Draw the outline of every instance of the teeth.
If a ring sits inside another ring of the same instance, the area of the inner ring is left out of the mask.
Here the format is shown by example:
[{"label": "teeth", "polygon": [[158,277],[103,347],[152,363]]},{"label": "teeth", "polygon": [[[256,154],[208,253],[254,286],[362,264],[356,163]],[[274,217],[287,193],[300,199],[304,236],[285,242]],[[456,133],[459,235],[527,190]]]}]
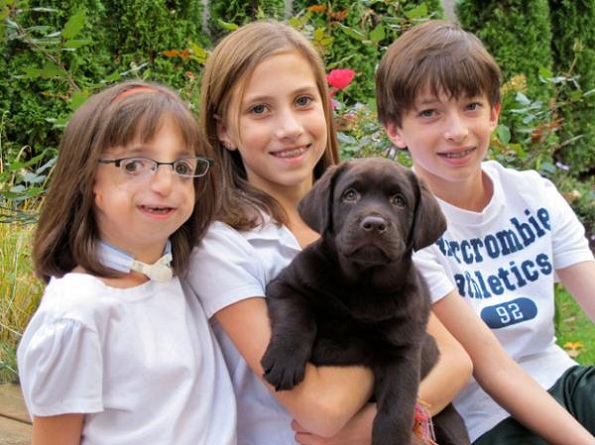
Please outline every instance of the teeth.
[{"label": "teeth", "polygon": [[454,153],[445,153],[444,156],[448,158],[456,159],[464,157],[471,153],[473,150],[474,149],[470,149],[462,152]]},{"label": "teeth", "polygon": [[275,156],[283,158],[295,157],[301,155],[304,151],[304,149],[300,148],[296,149],[290,150],[275,153]]},{"label": "teeth", "polygon": [[160,214],[164,214],[168,212],[170,210],[167,208],[159,208],[143,206],[145,207],[143,208],[150,212]]}]

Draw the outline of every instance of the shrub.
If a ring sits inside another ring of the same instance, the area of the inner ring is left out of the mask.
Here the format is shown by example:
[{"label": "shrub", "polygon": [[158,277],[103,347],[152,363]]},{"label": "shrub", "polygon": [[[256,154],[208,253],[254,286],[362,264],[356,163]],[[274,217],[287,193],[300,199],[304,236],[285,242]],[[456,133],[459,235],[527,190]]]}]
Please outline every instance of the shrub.
[{"label": "shrub", "polygon": [[456,12],[461,25],[467,30],[477,35],[498,62],[503,72],[505,81],[510,80],[514,75],[524,74],[527,79],[528,96],[546,101],[552,92],[539,81],[540,70],[544,68],[548,71],[553,71],[553,63],[550,47],[550,43],[552,38],[549,19],[549,8],[547,0],[536,0],[529,2],[521,0],[488,1],[462,0],[457,4]]},{"label": "shrub", "polygon": [[581,137],[559,150],[558,160],[570,167],[574,176],[587,179],[595,173],[595,112],[595,73],[593,69],[595,62],[595,4],[591,1],[580,0],[576,1],[560,0],[550,0],[551,19],[553,36],[552,43],[552,50],[556,71],[564,73],[575,80],[576,87],[563,92],[562,96],[570,102],[580,93],[585,92],[579,101],[576,101],[573,107],[564,109],[562,116],[565,123],[562,132],[567,139],[577,135]]}]

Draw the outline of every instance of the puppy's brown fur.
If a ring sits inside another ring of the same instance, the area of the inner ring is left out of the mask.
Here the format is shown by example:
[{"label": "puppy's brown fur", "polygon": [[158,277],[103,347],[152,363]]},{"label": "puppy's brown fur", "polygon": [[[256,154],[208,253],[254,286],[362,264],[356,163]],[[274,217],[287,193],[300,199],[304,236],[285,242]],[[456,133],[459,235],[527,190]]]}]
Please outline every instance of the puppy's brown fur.
[{"label": "puppy's brown fur", "polygon": [[[373,426],[373,445],[408,445],[411,441],[412,425],[420,378],[426,374],[437,360],[438,352],[433,339],[425,332],[432,302],[427,287],[411,260],[412,251],[432,245],[446,229],[446,222],[437,202],[422,182],[410,171],[387,159],[369,158],[344,163],[327,171],[300,203],[300,214],[306,223],[321,234],[321,238],[302,251],[267,287],[267,300],[272,329],[272,339],[262,359],[266,380],[278,390],[291,389],[303,379],[306,362],[310,361],[317,365],[363,365],[372,369],[375,376],[374,396],[379,410]],[[450,405],[436,422],[438,444],[470,444],[463,422]]]}]

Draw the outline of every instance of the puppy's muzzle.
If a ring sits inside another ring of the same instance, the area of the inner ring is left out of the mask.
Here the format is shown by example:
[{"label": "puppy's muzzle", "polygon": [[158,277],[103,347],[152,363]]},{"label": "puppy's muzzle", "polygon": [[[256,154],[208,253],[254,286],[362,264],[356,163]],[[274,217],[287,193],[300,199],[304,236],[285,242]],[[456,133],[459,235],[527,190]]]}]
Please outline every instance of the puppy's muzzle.
[{"label": "puppy's muzzle", "polygon": [[378,234],[382,234],[387,231],[389,225],[387,220],[382,217],[378,216],[367,216],[362,219],[360,224],[360,228],[364,231],[372,234],[376,233]]}]

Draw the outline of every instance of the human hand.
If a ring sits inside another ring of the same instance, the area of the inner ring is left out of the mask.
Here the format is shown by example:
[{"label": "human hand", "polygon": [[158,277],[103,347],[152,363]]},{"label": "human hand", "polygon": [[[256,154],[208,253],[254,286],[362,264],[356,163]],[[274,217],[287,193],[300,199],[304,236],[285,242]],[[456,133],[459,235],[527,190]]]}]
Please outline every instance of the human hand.
[{"label": "human hand", "polygon": [[[347,423],[339,433],[334,436],[329,438],[313,434],[303,428],[299,423],[294,420],[291,425],[292,429],[296,432],[295,439],[301,445],[371,445],[372,439],[372,427],[376,412],[376,404],[367,404]],[[436,445],[434,441],[430,438],[421,438],[418,430],[417,434],[412,434],[410,445]]]},{"label": "human hand", "polygon": [[366,404],[335,436],[328,438],[313,434],[303,428],[299,423],[294,420],[291,425],[292,429],[296,432],[295,436],[296,442],[302,445],[371,445],[371,439],[372,423],[376,413],[376,408],[375,404]]}]

